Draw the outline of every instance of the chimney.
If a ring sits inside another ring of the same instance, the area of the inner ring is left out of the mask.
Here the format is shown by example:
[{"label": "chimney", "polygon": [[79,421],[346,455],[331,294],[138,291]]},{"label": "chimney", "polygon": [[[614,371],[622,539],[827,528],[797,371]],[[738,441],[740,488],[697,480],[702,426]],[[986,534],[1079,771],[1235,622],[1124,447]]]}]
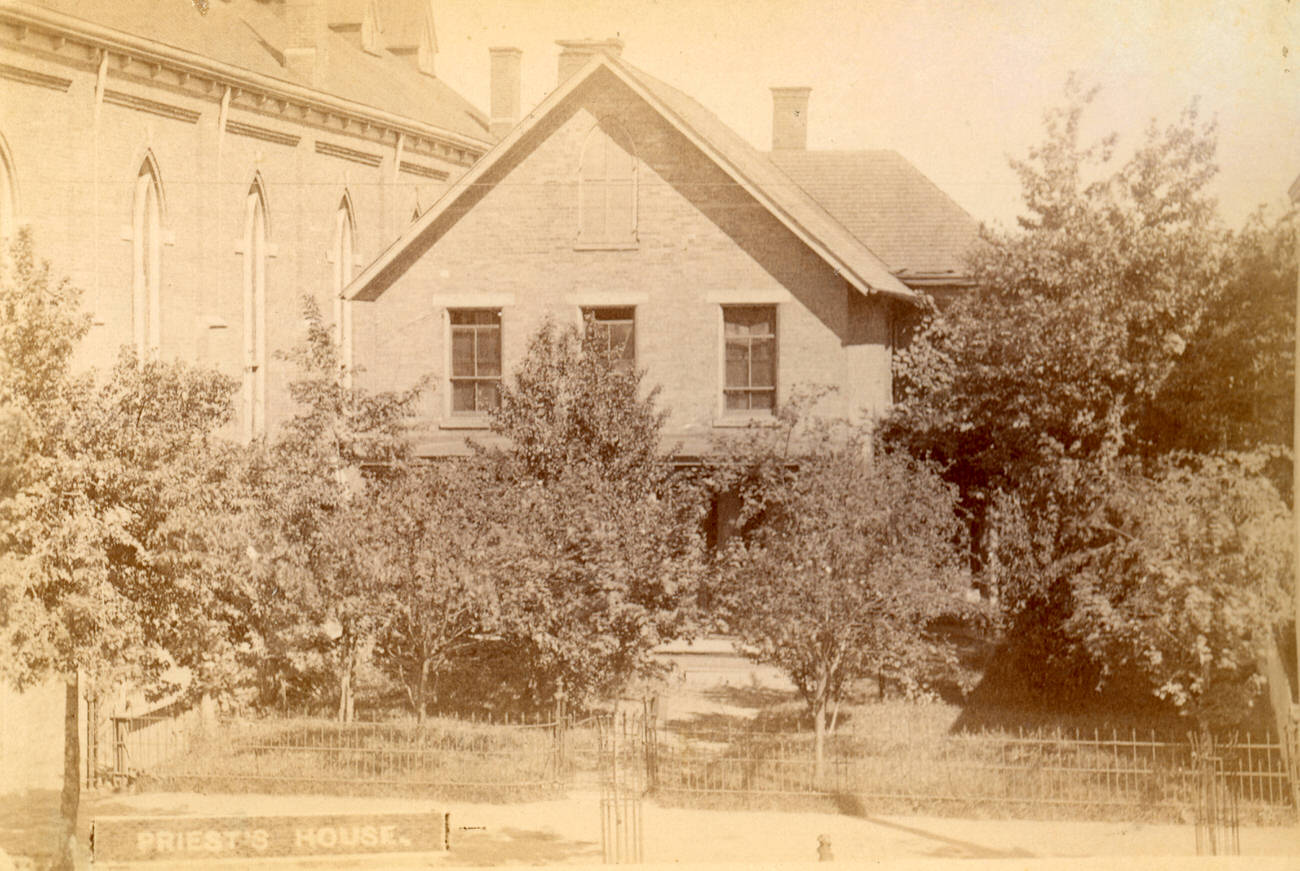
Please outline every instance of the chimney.
[{"label": "chimney", "polygon": [[811,87],[772,87],[773,103],[772,138],[772,150],[806,150],[808,101]]},{"label": "chimney", "polygon": [[489,49],[490,57],[490,115],[489,128],[492,135],[498,139],[503,138],[518,122],[520,114],[521,76],[521,50],[513,47],[494,47]]},{"label": "chimney", "polygon": [[579,40],[561,40],[556,43],[563,48],[559,56],[557,86],[561,85],[571,76],[588,62],[594,54],[603,53],[615,58],[620,57],[624,44],[619,38],[609,38],[602,40],[585,39]]},{"label": "chimney", "polygon": [[283,0],[283,14],[285,26],[284,64],[287,70],[300,76],[312,85],[317,85],[324,60],[323,53],[323,38],[327,23],[324,0]]}]

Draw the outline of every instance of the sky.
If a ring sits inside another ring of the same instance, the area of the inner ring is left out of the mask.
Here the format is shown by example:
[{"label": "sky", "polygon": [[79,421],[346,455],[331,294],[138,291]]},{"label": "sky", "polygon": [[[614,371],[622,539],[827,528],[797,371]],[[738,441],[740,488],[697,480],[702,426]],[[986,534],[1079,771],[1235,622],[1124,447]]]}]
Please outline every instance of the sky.
[{"label": "sky", "polygon": [[1170,123],[1196,97],[1201,115],[1218,121],[1220,174],[1212,186],[1224,218],[1234,228],[1263,203],[1275,217],[1287,210],[1287,188],[1300,174],[1300,0],[1004,0],[433,0],[440,77],[486,111],[488,107],[489,46],[515,46],[523,51],[523,106],[525,113],[555,87],[557,39],[620,37],[625,61],[690,93],[759,149],[770,148],[771,86],[810,85],[808,147],[816,149],[893,148],[905,156],[976,218],[992,225],[1012,226],[1021,209],[1018,182],[1007,162],[1042,140],[1042,113],[1060,102],[1071,71],[1101,89],[1084,124],[1085,135],[1120,134],[1120,147],[1136,145],[1149,122]]}]

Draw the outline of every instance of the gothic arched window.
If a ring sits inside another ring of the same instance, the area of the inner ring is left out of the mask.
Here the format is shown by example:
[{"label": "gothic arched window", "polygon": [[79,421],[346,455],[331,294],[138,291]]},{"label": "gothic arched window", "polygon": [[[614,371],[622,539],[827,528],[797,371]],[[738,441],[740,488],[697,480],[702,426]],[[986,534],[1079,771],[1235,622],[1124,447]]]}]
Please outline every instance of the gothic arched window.
[{"label": "gothic arched window", "polygon": [[11,156],[4,138],[0,135],[0,240],[7,240],[15,234],[16,228],[17,199],[15,173]]},{"label": "gothic arched window", "polygon": [[345,380],[350,380],[353,359],[352,350],[352,303],[343,298],[343,291],[353,279],[355,270],[355,222],[350,196],[345,192],[336,209],[330,259],[333,265],[333,281],[335,340],[340,356],[339,361],[343,371]]},{"label": "gothic arched window", "polygon": [[147,154],[139,169],[135,183],[131,237],[132,241],[132,304],[134,345],[140,359],[152,359],[158,356],[161,342],[162,199],[160,178],[156,162],[151,154]]},{"label": "gothic arched window", "polygon": [[266,269],[269,230],[264,186],[259,176],[249,188],[245,200],[245,227],[243,241],[243,391],[244,406],[243,431],[246,440],[265,433],[266,341]]}]

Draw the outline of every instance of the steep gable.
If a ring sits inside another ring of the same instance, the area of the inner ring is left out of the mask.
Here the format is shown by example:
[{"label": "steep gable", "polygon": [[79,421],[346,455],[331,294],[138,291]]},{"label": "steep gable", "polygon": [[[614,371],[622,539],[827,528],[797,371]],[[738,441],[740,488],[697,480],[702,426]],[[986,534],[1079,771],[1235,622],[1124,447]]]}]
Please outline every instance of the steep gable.
[{"label": "steep gable", "polygon": [[347,291],[351,299],[374,300],[446,226],[449,217],[462,213],[466,203],[501,176],[501,167],[519,159],[522,152],[536,147],[553,114],[561,111],[573,93],[593,81],[602,87],[620,85],[630,90],[707,157],[740,188],[762,206],[863,295],[878,293],[910,300],[915,294],[892,274],[888,267],[802,190],[792,187],[781,171],[690,97],[612,57],[599,54],[556,90],[363,272]]}]

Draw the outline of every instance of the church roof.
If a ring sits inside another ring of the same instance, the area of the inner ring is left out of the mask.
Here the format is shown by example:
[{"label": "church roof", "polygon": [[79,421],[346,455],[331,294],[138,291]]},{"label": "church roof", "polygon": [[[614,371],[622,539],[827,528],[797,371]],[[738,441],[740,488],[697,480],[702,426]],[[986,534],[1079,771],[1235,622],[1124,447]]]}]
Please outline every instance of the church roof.
[{"label": "church roof", "polygon": [[[439,79],[421,73],[409,61],[385,51],[372,55],[344,36],[322,29],[317,49],[322,52],[318,78],[312,83],[284,63],[283,47],[287,44],[289,30],[277,5],[250,0],[208,0],[205,13],[186,0],[24,0],[15,7],[37,7],[253,73],[305,87],[486,143],[490,141],[486,116]],[[378,8],[381,16],[388,12],[396,45],[419,43],[418,34],[406,33],[414,27],[422,27],[427,0],[382,0]],[[325,24],[354,15],[349,0],[333,0],[326,8]]]}]

